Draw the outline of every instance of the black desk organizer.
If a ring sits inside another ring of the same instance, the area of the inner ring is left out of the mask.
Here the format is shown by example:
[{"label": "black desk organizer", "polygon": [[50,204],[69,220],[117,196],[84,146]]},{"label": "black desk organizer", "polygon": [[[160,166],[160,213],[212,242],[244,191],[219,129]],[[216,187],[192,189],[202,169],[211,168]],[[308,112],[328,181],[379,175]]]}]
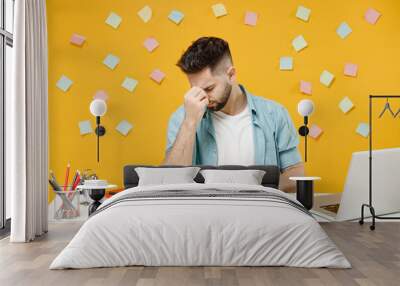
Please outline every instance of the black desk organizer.
[{"label": "black desk organizer", "polygon": [[362,204],[361,209],[361,219],[358,221],[361,226],[364,222],[364,209],[365,207],[369,208],[370,212],[372,216],[372,225],[370,225],[370,230],[375,230],[375,220],[378,219],[385,220],[400,219],[400,217],[384,217],[376,215],[372,200],[372,103],[373,99],[383,99],[396,98],[400,98],[400,95],[369,95],[369,204]]}]

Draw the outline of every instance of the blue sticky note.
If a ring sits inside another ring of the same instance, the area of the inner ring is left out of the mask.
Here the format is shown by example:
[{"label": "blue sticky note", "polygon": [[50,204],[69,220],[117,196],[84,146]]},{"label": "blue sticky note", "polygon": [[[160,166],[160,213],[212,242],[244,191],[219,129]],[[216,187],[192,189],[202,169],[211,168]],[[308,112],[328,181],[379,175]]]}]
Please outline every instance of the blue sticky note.
[{"label": "blue sticky note", "polygon": [[85,120],[87,121],[80,121],[79,124],[80,134],[83,135],[88,134],[93,132],[93,130],[91,126],[91,124],[89,120]]},{"label": "blue sticky note", "polygon": [[297,12],[296,13],[296,17],[306,22],[308,21],[311,11],[311,10],[303,6],[298,6]]},{"label": "blue sticky note", "polygon": [[369,124],[362,122],[360,124],[359,122],[358,128],[357,126],[356,133],[357,133],[362,136],[364,137],[368,137],[369,135]]},{"label": "blue sticky note", "polygon": [[133,125],[128,122],[129,121],[123,120],[117,125],[116,130],[119,131],[122,135],[126,136],[133,127]]},{"label": "blue sticky note", "polygon": [[340,38],[345,39],[352,31],[352,30],[349,25],[345,22],[342,22],[339,27],[338,27],[336,31]]},{"label": "blue sticky note", "polygon": [[281,57],[280,60],[280,70],[292,70],[293,68],[293,58],[291,57]]},{"label": "blue sticky note", "polygon": [[107,66],[109,68],[113,70],[118,64],[120,60],[118,57],[112,54],[108,54],[104,60],[103,59],[103,64]]},{"label": "blue sticky note", "polygon": [[183,20],[184,16],[185,15],[181,12],[177,10],[172,10],[169,15],[168,18],[175,23],[178,24]]},{"label": "blue sticky note", "polygon": [[328,87],[330,86],[334,78],[334,75],[328,71],[326,70],[325,70],[321,73],[320,78],[320,82],[324,85]]},{"label": "blue sticky note", "polygon": [[111,12],[105,22],[109,25],[115,29],[117,29],[119,26],[122,20],[122,18],[117,14],[113,12]]},{"label": "blue sticky note", "polygon": [[62,75],[60,79],[57,82],[56,86],[60,89],[65,92],[69,89],[73,82],[73,81],[68,78],[67,76],[63,75]]},{"label": "blue sticky note", "polygon": [[298,35],[292,42],[292,45],[296,52],[298,52],[307,47],[307,43],[302,35]]},{"label": "blue sticky note", "polygon": [[126,77],[123,82],[122,85],[122,87],[131,92],[133,92],[136,87],[138,83],[138,81],[132,78]]}]

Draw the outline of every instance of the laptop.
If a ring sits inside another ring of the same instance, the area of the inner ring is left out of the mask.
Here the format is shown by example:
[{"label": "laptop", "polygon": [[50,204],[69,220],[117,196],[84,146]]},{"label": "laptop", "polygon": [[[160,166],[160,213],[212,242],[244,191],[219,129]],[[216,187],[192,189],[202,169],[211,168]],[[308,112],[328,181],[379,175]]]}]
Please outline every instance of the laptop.
[{"label": "laptop", "polygon": [[[313,208],[311,212],[329,221],[339,221],[358,220],[361,216],[361,205],[364,203],[369,204],[369,151],[353,152],[344,187],[343,193],[331,194],[317,193],[315,195]],[[385,215],[400,212],[400,148],[373,150],[372,155],[372,203],[375,209],[376,215]],[[369,208],[364,208],[364,217],[370,217]]]}]

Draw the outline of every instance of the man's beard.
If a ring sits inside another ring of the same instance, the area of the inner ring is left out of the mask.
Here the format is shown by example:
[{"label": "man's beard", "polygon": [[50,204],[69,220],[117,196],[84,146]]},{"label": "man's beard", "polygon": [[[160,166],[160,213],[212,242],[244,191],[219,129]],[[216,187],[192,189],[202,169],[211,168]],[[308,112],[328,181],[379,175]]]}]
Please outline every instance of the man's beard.
[{"label": "man's beard", "polygon": [[228,83],[227,83],[224,89],[223,94],[221,101],[217,102],[216,101],[216,106],[210,107],[207,108],[210,110],[215,111],[219,111],[224,108],[224,107],[229,99],[232,89],[232,85]]}]

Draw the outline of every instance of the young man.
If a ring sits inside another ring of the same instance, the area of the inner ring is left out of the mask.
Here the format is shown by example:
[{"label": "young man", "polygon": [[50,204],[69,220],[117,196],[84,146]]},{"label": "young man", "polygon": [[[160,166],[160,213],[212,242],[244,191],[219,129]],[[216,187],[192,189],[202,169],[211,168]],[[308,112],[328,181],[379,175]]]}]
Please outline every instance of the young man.
[{"label": "young man", "polygon": [[183,54],[177,64],[187,76],[191,86],[184,96],[184,104],[175,111],[169,119],[165,165],[174,165],[278,165],[281,171],[280,189],[287,192],[295,192],[295,183],[289,180],[289,176],[304,176],[304,167],[297,147],[298,143],[298,136],[287,110],[277,102],[253,95],[237,82],[236,72],[232,59],[228,43],[222,39],[213,37],[202,37],[195,41]]}]

